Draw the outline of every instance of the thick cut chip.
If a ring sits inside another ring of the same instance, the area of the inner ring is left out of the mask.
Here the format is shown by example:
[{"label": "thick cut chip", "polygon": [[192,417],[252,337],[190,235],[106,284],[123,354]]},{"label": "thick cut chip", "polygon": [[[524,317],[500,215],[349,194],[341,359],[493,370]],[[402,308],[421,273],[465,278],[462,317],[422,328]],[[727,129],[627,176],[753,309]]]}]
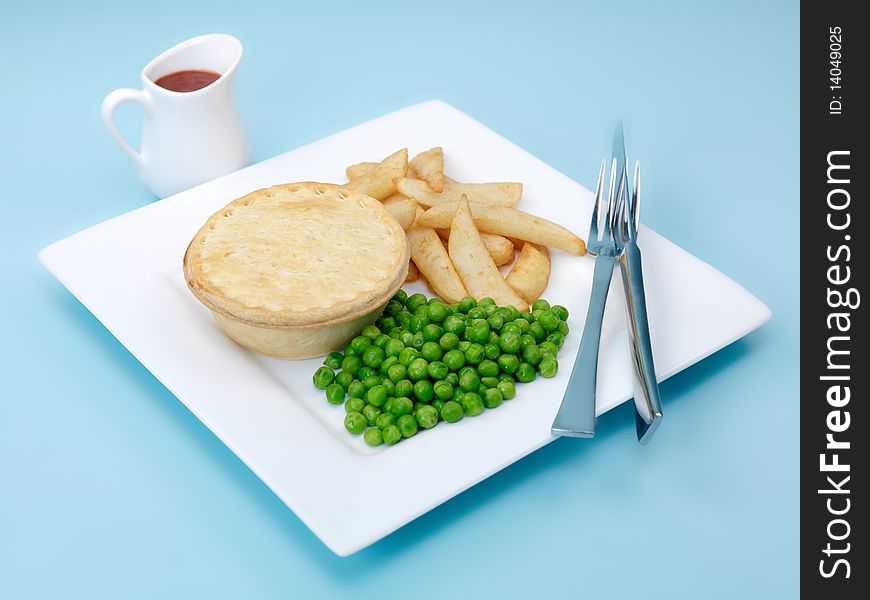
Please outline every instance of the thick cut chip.
[{"label": "thick cut chip", "polygon": [[406,233],[410,246],[411,256],[420,273],[427,281],[431,289],[444,300],[449,303],[456,303],[468,294],[441,240],[435,231],[430,228],[422,228],[414,225]]},{"label": "thick cut chip", "polygon": [[425,181],[432,190],[436,192],[442,192],[444,180],[444,168],[443,151],[441,147],[436,147],[419,154],[412,159],[410,163],[410,167],[420,180]]},{"label": "thick cut chip", "polygon": [[496,266],[473,220],[467,199],[463,198],[458,204],[453,217],[448,245],[448,253],[468,293],[476,299],[490,296],[499,306],[512,305],[521,311],[528,310],[528,305],[505,280]]},{"label": "thick cut chip", "polygon": [[394,194],[383,200],[382,203],[387,210],[399,223],[403,229],[408,229],[413,223],[416,216],[417,204],[412,200],[400,194]]},{"label": "thick cut chip", "polygon": [[546,248],[539,248],[530,243],[525,243],[520,254],[506,279],[507,283],[526,301],[531,304],[541,296],[548,283],[550,272],[550,260]]},{"label": "thick cut chip", "polygon": [[[481,237],[494,261],[497,267],[510,263],[514,258],[515,244],[507,238],[496,234],[480,233]],[[440,238],[446,242],[449,240],[450,233],[450,229],[435,229]],[[520,246],[525,243],[520,241]]]},{"label": "thick cut chip", "polygon": [[415,263],[411,260],[409,264],[408,274],[405,281],[406,283],[410,283],[419,280],[420,273]]},{"label": "thick cut chip", "polygon": [[456,202],[464,195],[473,203],[507,207],[513,206],[522,198],[522,183],[510,182],[476,183],[459,183],[445,176],[441,193],[433,192],[424,181],[408,178],[398,179],[395,183],[397,189],[403,194],[418,201],[422,205],[429,207]]},{"label": "thick cut chip", "polygon": [[348,180],[353,180],[358,178],[375,168],[380,163],[374,162],[361,162],[347,167],[345,172]]},{"label": "thick cut chip", "polygon": [[[583,240],[562,226],[537,216],[511,208],[491,206],[474,203],[469,203],[474,222],[480,231],[515,238],[551,248],[557,248],[582,257],[586,252],[586,248]],[[417,218],[417,223],[424,227],[441,228],[450,227],[460,203],[450,203],[432,207]]]},{"label": "thick cut chip", "polygon": [[398,178],[404,178],[408,169],[408,156],[407,149],[403,148],[388,157],[371,170],[345,184],[345,188],[360,192],[378,200],[382,200],[397,192],[393,181]]}]

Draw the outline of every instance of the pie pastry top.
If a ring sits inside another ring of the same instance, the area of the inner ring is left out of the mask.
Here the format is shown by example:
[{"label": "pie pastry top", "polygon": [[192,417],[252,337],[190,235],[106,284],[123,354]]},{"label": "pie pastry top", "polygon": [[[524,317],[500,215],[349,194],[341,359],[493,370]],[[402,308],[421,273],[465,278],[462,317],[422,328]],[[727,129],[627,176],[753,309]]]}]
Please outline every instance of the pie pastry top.
[{"label": "pie pastry top", "polygon": [[243,321],[264,326],[302,326],[344,321],[368,312],[387,299],[404,281],[408,270],[409,248],[403,229],[377,200],[335,185],[318,183],[295,183],[258,190],[232,202],[210,217],[191,242],[184,257],[185,278],[193,294],[209,308]]}]

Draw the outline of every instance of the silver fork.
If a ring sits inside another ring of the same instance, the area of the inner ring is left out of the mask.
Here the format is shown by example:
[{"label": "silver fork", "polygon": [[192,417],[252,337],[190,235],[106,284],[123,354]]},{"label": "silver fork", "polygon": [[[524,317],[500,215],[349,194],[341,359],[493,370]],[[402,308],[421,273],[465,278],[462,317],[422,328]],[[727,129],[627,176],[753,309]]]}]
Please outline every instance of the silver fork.
[{"label": "silver fork", "polygon": [[[601,163],[587,244],[587,253],[596,256],[591,294],[577,360],[574,365],[561,406],[551,428],[553,435],[577,437],[593,437],[595,430],[595,404],[599,350],[604,310],[615,264],[623,249],[614,233],[620,224],[626,184],[625,168],[618,168],[618,162],[615,157],[611,162],[611,171],[606,203],[602,203],[606,160]],[[602,225],[599,232],[599,220]]]}]

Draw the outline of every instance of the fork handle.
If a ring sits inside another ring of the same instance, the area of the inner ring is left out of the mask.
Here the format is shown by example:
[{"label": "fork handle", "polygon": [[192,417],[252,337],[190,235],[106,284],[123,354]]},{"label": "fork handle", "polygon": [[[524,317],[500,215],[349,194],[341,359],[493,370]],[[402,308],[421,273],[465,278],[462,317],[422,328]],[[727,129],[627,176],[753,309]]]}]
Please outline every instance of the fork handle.
[{"label": "fork handle", "polygon": [[599,255],[595,261],[592,290],[577,358],[572,371],[561,406],[552,426],[552,433],[556,435],[578,437],[593,437],[595,430],[595,405],[599,349],[605,305],[613,273],[616,257]]},{"label": "fork handle", "polygon": [[641,253],[635,241],[631,240],[626,244],[624,253],[620,260],[627,315],[627,326],[631,348],[634,376],[634,394],[637,437],[641,444],[647,443],[662,421],[662,408],[654,365],[643,281]]}]

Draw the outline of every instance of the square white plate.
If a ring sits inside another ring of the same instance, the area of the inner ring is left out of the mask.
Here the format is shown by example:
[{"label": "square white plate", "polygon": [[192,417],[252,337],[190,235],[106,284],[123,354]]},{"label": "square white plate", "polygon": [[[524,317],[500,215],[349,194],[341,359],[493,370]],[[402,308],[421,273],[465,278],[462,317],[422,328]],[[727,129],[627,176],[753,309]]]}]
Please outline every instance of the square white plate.
[{"label": "square white plate", "polygon": [[[591,192],[458,110],[437,100],[406,108],[252,166],[100,224],[47,247],[38,255],[47,268],[169,389],[230,448],[297,514],[328,547],[341,556],[357,551],[554,439],[549,429],[563,395],[577,351],[589,293],[593,260],[553,251],[552,277],[544,297],[569,308],[571,332],[559,357],[562,369],[555,378],[520,386],[517,397],[498,409],[453,425],[443,424],[391,448],[370,449],[343,429],[343,408],[329,405],[310,381],[320,360],[284,361],[267,358],[242,349],[224,336],[208,312],[188,293],[181,274],[181,260],[188,242],[208,216],[233,199],[257,188],[293,181],[344,181],[344,166],[385,156],[405,145],[413,153],[438,145],[445,147],[448,172],[456,179],[470,181],[503,180],[523,181],[525,192],[519,208],[558,222],[585,237],[593,199]],[[640,233],[658,377],[666,378],[750,332],[769,318],[769,309],[733,281],[647,228]],[[612,290],[600,360],[598,414],[607,411],[631,397],[632,383],[620,288]],[[407,290],[424,291],[417,283]]]}]

